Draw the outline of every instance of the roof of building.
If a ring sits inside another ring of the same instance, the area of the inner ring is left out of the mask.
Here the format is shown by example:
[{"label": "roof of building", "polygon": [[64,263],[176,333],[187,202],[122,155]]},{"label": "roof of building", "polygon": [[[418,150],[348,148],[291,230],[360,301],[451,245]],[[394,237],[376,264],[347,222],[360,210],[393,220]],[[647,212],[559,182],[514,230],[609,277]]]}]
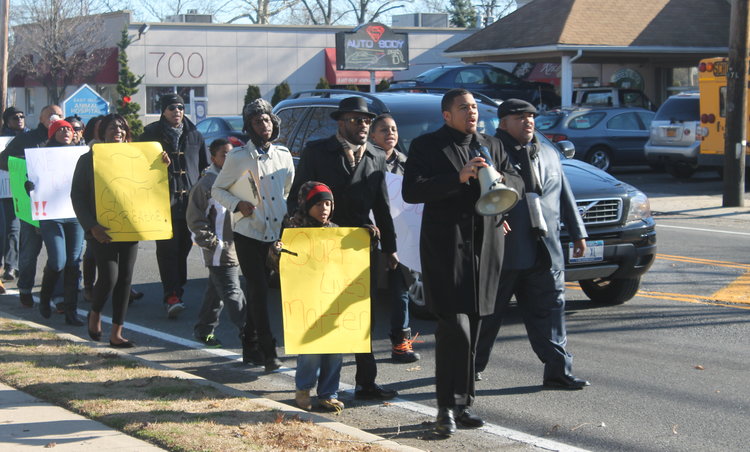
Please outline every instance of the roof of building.
[{"label": "roof of building", "polygon": [[609,49],[617,49],[619,54],[626,53],[644,55],[656,50],[662,53],[676,53],[711,52],[722,48],[725,55],[729,39],[729,26],[730,6],[727,0],[590,0],[534,0],[514,12],[447,49],[446,55],[461,57],[468,61],[471,57],[484,55],[508,56],[517,60],[522,51],[544,58],[543,53],[554,51],[557,56],[566,51],[572,55],[579,49],[605,52]]}]

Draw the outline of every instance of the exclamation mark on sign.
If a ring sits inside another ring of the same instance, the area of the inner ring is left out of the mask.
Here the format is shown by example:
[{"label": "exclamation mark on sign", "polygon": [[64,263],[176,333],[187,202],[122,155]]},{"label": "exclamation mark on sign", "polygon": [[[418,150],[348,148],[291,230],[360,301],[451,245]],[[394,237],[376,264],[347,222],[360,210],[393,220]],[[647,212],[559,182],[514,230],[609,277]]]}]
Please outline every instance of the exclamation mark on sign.
[{"label": "exclamation mark on sign", "polygon": [[42,204],[42,216],[46,216],[47,215],[45,211],[46,207],[47,201],[43,201]]},{"label": "exclamation mark on sign", "polygon": [[39,202],[34,202],[35,210],[35,214],[38,218],[39,214]]}]

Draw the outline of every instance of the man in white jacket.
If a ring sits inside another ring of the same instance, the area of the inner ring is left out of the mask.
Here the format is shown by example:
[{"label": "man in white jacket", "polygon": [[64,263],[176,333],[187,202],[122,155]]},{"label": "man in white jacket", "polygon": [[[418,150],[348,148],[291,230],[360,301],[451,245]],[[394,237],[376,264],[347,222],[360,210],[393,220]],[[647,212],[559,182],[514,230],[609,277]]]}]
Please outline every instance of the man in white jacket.
[{"label": "man in white jacket", "polygon": [[[243,362],[265,365],[265,371],[273,371],[281,366],[276,354],[276,343],[271,331],[267,305],[268,281],[269,274],[265,264],[270,244],[280,239],[282,221],[287,210],[286,202],[294,177],[294,166],[291,154],[287,148],[271,144],[279,135],[280,119],[272,113],[272,105],[263,99],[257,99],[243,108],[244,131],[250,136],[251,143],[231,151],[213,186],[212,197],[235,215],[234,239],[241,270],[246,279],[247,313],[243,346]],[[251,192],[240,198],[238,191],[231,188],[241,179],[244,186],[252,187]]]}]

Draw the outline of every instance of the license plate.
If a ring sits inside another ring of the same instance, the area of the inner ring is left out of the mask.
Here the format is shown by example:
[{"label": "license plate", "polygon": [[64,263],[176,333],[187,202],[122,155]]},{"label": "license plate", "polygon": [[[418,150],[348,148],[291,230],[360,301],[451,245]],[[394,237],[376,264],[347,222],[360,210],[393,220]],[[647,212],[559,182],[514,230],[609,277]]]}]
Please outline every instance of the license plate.
[{"label": "license plate", "polygon": [[603,240],[586,241],[587,247],[583,257],[573,257],[574,249],[574,244],[569,242],[569,262],[572,263],[591,262],[602,261],[604,252],[604,244]]},{"label": "license plate", "polygon": [[677,135],[677,129],[675,128],[667,128],[666,131],[666,136],[671,138],[672,137],[676,137]]}]

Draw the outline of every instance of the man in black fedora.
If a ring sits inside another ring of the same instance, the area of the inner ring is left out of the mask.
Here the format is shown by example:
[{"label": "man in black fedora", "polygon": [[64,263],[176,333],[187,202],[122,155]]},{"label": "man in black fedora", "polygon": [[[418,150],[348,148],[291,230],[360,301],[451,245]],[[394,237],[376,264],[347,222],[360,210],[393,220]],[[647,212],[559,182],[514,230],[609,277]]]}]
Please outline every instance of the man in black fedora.
[{"label": "man in black fedora", "polygon": [[[383,152],[379,151],[367,140],[371,123],[376,114],[370,112],[363,97],[356,96],[343,99],[331,116],[338,124],[337,133],[331,137],[306,143],[297,167],[293,184],[287,200],[289,211],[294,212],[297,206],[297,194],[303,183],[313,180],[324,183],[330,187],[336,206],[330,221],[341,227],[368,227],[376,231],[368,215],[371,210],[380,233],[381,247],[387,257],[390,268],[395,268],[398,264],[395,233],[389,205],[387,189],[385,181],[386,165]],[[381,400],[391,399],[397,395],[397,391],[384,389],[375,383],[377,371],[374,355],[370,353],[355,354],[357,367],[355,398]]]}]

